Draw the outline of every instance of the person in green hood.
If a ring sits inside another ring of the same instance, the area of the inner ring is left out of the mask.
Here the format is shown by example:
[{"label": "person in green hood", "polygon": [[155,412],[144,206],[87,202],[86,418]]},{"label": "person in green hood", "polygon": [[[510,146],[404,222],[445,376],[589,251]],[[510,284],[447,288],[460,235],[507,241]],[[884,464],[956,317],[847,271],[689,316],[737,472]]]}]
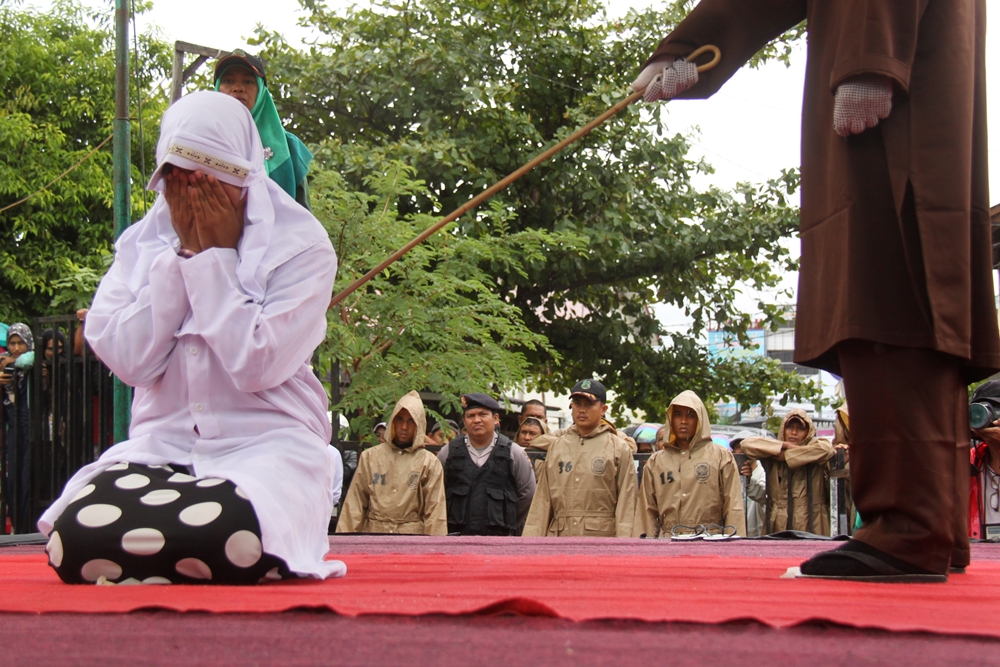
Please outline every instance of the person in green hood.
[{"label": "person in green hood", "polygon": [[298,137],[286,131],[283,127],[272,97],[266,86],[266,76],[263,60],[238,49],[216,62],[214,77],[216,90],[237,99],[250,110],[264,146],[265,164],[268,175],[302,206],[311,211],[308,188],[307,175],[313,155]]}]

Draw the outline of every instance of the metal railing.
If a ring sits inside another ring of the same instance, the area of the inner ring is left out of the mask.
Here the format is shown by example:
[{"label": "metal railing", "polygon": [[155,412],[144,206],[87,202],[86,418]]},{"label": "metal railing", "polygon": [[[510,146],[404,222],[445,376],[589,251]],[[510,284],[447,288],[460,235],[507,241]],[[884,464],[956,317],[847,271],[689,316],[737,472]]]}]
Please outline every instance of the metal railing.
[{"label": "metal railing", "polygon": [[[30,533],[36,531],[37,518],[58,496],[69,477],[80,468],[97,459],[113,442],[113,375],[85,344],[79,354],[74,354],[73,343],[81,323],[72,316],[34,318],[31,329],[35,345],[35,361],[32,367],[19,373],[17,379],[20,390],[27,384],[27,406],[20,402],[12,411],[7,405],[3,411],[3,480],[0,489],[0,516],[10,517],[11,526],[2,526],[3,532]],[[43,332],[49,329],[60,333],[52,336],[52,357],[47,357]]]}]

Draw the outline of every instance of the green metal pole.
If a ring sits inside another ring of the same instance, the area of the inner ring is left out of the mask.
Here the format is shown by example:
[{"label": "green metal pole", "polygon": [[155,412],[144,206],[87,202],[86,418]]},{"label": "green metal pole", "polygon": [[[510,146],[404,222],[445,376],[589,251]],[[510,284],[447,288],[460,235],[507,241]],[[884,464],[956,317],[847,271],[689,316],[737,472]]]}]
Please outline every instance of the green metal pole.
[{"label": "green metal pole", "polygon": [[[119,238],[131,223],[130,168],[130,148],[128,46],[128,25],[129,17],[128,0],[115,0],[116,89],[113,149],[114,216],[116,225],[115,239]],[[116,376],[114,384],[114,439],[116,443],[127,440],[131,418],[131,389]]]}]

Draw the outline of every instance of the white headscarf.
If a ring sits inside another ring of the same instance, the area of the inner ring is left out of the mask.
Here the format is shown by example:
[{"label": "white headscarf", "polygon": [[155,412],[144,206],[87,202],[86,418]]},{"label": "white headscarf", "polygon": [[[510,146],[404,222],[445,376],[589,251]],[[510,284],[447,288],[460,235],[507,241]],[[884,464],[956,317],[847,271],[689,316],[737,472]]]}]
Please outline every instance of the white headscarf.
[{"label": "white headscarf", "polygon": [[[157,151],[157,168],[146,188],[160,194],[146,216],[127,230],[116,244],[117,257],[129,286],[135,294],[148,282],[149,269],[157,256],[168,251],[175,252],[180,244],[172,225],[169,208],[165,199],[162,166],[167,164],[215,175],[220,181],[241,187],[246,200],[245,225],[238,249],[237,279],[244,292],[259,304],[263,302],[267,278],[273,268],[326,236],[311,214],[285,193],[266,173],[261,140],[249,110],[234,98],[214,91],[199,91],[185,96],[173,104],[163,115]],[[276,219],[282,227],[282,233],[274,235]]]}]

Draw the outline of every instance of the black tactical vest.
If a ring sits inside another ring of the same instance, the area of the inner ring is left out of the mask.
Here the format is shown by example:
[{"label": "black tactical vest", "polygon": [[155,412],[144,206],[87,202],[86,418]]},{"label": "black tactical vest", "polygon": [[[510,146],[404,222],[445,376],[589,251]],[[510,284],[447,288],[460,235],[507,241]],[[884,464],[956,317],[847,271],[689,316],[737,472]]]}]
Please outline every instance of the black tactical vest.
[{"label": "black tactical vest", "polygon": [[448,443],[448,453],[444,469],[449,533],[460,533],[464,535],[514,535],[517,529],[517,496],[512,467],[511,442],[506,436],[500,435],[486,463],[480,468],[472,461],[463,435]]}]

